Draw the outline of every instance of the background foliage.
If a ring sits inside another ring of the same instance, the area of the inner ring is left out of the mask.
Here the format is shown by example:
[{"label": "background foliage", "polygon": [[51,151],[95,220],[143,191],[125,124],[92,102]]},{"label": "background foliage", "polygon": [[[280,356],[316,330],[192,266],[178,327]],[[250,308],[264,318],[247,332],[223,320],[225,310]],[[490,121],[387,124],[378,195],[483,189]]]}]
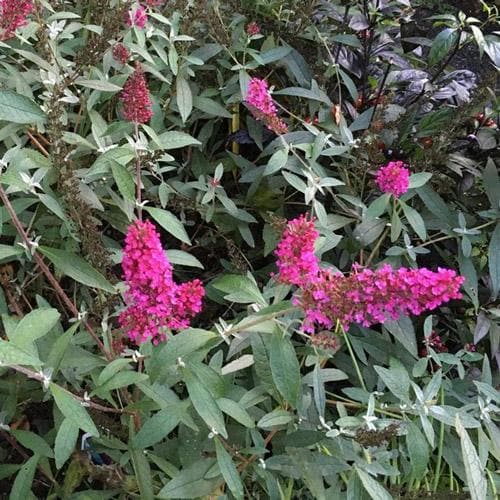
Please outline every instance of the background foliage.
[{"label": "background foliage", "polygon": [[[498,9],[489,2],[456,2],[457,6],[407,0],[374,2],[250,0],[148,2],[148,21],[144,29],[126,26],[125,15],[138,4],[111,0],[37,2],[28,24],[0,44],[1,288],[2,337],[0,341],[0,491],[11,498],[349,498],[413,498],[431,491],[435,498],[494,498],[499,491],[498,368],[500,361],[500,181],[498,173]],[[454,268],[465,276],[464,297],[423,317],[405,318],[371,329],[353,326],[346,335],[323,331],[309,336],[300,331],[301,313],[291,305],[291,289],[274,281],[274,251],[286,220],[305,212],[313,214],[321,237],[316,251],[324,263],[347,273],[353,264]],[[144,215],[156,223],[179,281],[201,278],[207,291],[203,312],[184,330],[158,346],[129,344],[117,325],[124,288],[120,266],[124,235],[135,214],[135,155],[141,155]],[[123,119],[118,97],[135,61],[141,61],[153,99],[153,118],[135,138],[133,126]],[[289,132],[278,137],[253,118],[243,101],[251,76],[267,78]],[[397,202],[378,192],[373,181],[376,169],[390,159],[402,159],[412,171],[410,190]],[[126,65],[114,60],[111,49],[120,41],[132,54]],[[246,25],[257,21],[261,34],[247,35]]]}]

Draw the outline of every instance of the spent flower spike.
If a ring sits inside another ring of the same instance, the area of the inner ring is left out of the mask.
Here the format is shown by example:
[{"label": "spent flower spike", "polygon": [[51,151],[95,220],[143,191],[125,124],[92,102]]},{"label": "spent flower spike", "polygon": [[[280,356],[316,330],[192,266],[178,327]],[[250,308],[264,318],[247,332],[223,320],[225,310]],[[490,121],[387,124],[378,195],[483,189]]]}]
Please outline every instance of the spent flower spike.
[{"label": "spent flower spike", "polygon": [[149,221],[137,221],[131,224],[128,229],[122,263],[125,281],[128,287],[125,296],[127,307],[120,315],[119,322],[133,342],[139,344],[151,339],[155,345],[166,338],[166,329],[180,330],[189,327],[190,319],[201,310],[204,291],[202,284],[198,279],[182,284],[176,284],[173,278],[172,266],[163,250],[158,233]]},{"label": "spent flower spike", "polygon": [[121,43],[116,43],[113,47],[112,54],[114,59],[122,64],[126,64],[130,56],[130,53],[128,49]]},{"label": "spent flower spike", "polygon": [[249,83],[245,101],[249,106],[251,111],[255,118],[266,124],[267,128],[273,131],[277,134],[287,133],[288,127],[278,116],[277,108],[270,94],[267,81],[259,78],[252,78]]},{"label": "spent flower spike", "polygon": [[252,36],[260,34],[260,27],[255,21],[251,21],[246,27],[246,33],[250,36]]},{"label": "spent flower spike", "polygon": [[309,220],[302,216],[289,222],[276,251],[278,271],[278,279],[282,282],[299,286],[299,291],[293,299],[294,304],[302,308],[305,314],[304,331],[313,332],[319,327],[329,329],[336,325],[337,321],[347,330],[353,322],[367,327],[390,320],[396,320],[403,314],[420,314],[425,311],[434,309],[447,301],[461,298],[460,287],[464,279],[453,270],[440,268],[435,272],[425,268],[414,269],[402,267],[396,270],[386,264],[375,270],[363,269],[358,265],[353,265],[353,272],[347,275],[318,267],[319,263],[313,252],[314,244],[318,234]]},{"label": "spent flower spike", "polygon": [[386,193],[389,193],[393,195],[397,198],[408,191],[410,172],[404,165],[403,161],[393,161],[382,167],[377,172],[375,181],[380,190]]},{"label": "spent flower spike", "polygon": [[34,4],[32,0],[0,0],[0,41],[6,40],[13,37],[17,29],[28,24],[27,16],[31,14],[34,9]]},{"label": "spent flower spike", "polygon": [[137,62],[134,72],[126,82],[120,95],[120,100],[123,104],[123,114],[126,120],[136,123],[145,123],[149,121],[153,115],[152,108],[152,104],[145,77],[140,64]]}]

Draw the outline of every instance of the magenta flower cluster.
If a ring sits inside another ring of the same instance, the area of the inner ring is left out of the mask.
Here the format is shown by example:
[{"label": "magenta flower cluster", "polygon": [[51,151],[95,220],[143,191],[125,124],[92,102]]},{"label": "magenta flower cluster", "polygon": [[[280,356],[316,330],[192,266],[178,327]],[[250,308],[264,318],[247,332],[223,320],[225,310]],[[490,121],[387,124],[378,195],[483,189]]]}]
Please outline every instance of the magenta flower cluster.
[{"label": "magenta flower cluster", "polygon": [[288,132],[288,127],[278,116],[278,112],[269,90],[267,81],[259,78],[252,78],[249,83],[245,101],[249,106],[251,111],[255,118],[263,122],[271,130],[278,134],[282,134]]},{"label": "magenta flower cluster", "polygon": [[125,16],[125,20],[126,24],[130,27],[136,27],[140,29],[144,28],[146,24],[148,19],[145,7],[139,4],[127,12]]},{"label": "magenta flower cluster", "polygon": [[318,327],[330,329],[336,325],[337,321],[347,330],[353,322],[367,327],[390,320],[396,320],[403,314],[420,314],[425,311],[434,309],[449,300],[461,298],[460,287],[465,279],[452,270],[439,268],[436,272],[425,268],[412,269],[408,268],[394,269],[386,264],[375,270],[362,268],[357,265],[353,265],[353,271],[347,275],[320,268],[318,259],[312,252],[317,233],[311,221],[303,217],[290,221],[276,250],[279,281],[299,286],[299,293],[294,296],[294,303],[302,308],[305,314],[304,331],[313,332]]},{"label": "magenta flower cluster", "polygon": [[27,16],[31,14],[34,8],[33,0],[0,0],[0,41],[6,40],[13,37],[17,29],[24,26],[28,23]]},{"label": "magenta flower cluster", "polygon": [[318,231],[315,229],[313,220],[309,220],[305,215],[301,215],[300,217],[288,222],[287,229],[284,234],[275,251],[277,258],[278,276],[281,282],[292,284],[299,286],[307,286],[313,276],[319,275],[319,263],[317,258],[314,253],[314,245],[319,235]]},{"label": "magenta flower cluster", "polygon": [[139,63],[137,63],[133,74],[127,80],[119,97],[123,105],[123,114],[126,120],[136,123],[145,123],[149,121],[153,115],[152,108],[152,104],[149,91],[145,77],[141,67]]},{"label": "magenta flower cluster", "polygon": [[158,233],[149,221],[144,222],[139,220],[130,225],[126,237],[122,265],[125,281],[128,287],[125,296],[127,307],[120,315],[119,320],[120,325],[126,332],[133,343],[140,344],[150,339],[156,344],[166,339],[166,329],[180,330],[189,327],[190,319],[201,310],[204,293],[204,289],[201,282],[197,280],[181,284],[174,283],[172,266],[163,250]]},{"label": "magenta flower cluster", "polygon": [[407,192],[409,187],[409,182],[410,172],[404,165],[403,161],[393,161],[382,167],[377,172],[375,181],[380,190],[386,193],[389,193],[395,196],[396,198]]}]

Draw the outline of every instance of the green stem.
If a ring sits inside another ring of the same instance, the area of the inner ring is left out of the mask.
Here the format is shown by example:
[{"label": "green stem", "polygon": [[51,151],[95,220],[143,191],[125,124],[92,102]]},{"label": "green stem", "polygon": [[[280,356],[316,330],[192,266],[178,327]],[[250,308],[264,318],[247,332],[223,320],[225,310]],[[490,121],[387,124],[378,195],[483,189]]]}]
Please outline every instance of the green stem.
[{"label": "green stem", "polygon": [[361,373],[360,368],[351,345],[348,334],[345,331],[343,327],[339,325],[340,329],[344,336],[346,345],[347,347],[352,360],[359,380],[362,387],[365,391],[367,391],[366,384],[365,386],[364,380]]},{"label": "green stem", "polygon": [[[439,482],[441,470],[442,456],[443,447],[444,443],[444,424],[442,421],[440,424],[439,442],[438,445],[438,451],[436,463],[435,472],[432,491],[436,492]],[[440,392],[440,402],[442,406],[444,403],[444,391],[442,386]]]}]

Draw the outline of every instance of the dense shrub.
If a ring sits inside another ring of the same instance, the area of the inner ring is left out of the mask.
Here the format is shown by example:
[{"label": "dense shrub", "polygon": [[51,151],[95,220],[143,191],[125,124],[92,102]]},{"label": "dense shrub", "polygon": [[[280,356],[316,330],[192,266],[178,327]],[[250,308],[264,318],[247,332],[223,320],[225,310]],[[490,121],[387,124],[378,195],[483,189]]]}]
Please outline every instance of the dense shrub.
[{"label": "dense shrub", "polygon": [[431,492],[438,498],[495,498],[500,487],[499,379],[500,351],[500,181],[498,171],[498,71],[500,67],[499,12],[490,2],[466,2],[465,13],[447,4],[409,0],[352,1],[204,0],[84,1],[0,0],[0,310],[2,317],[0,352],[0,494],[13,498],[374,498],[412,498]]}]

